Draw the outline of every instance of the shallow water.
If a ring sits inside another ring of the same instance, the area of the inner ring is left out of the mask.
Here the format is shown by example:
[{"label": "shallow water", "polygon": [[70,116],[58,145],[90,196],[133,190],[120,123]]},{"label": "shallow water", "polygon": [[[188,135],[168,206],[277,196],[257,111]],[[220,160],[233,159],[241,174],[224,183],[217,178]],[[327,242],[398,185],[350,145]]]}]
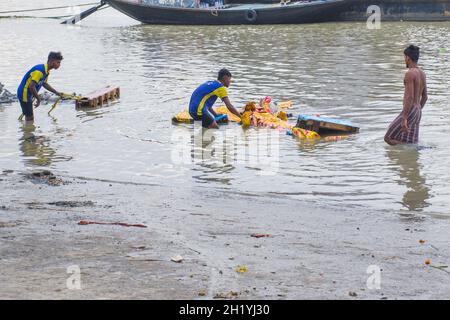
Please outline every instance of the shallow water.
[{"label": "shallow water", "polygon": [[[37,108],[35,127],[25,126],[16,119],[20,113],[18,104],[0,107],[0,168],[19,170],[49,169],[58,173],[72,176],[157,185],[170,185],[195,192],[204,193],[211,189],[225,193],[242,193],[260,197],[287,197],[333,208],[373,209],[400,212],[420,212],[449,216],[450,190],[449,186],[450,132],[448,125],[450,95],[450,23],[382,23],[382,30],[367,30],[365,24],[347,23],[318,25],[202,27],[144,26],[109,8],[87,19],[78,27],[60,26],[55,19],[0,19],[1,80],[11,92],[15,90],[23,74],[32,64],[43,63],[49,50],[62,50],[65,58],[60,70],[53,71],[49,82],[61,91],[85,93],[108,84],[120,85],[122,94],[120,102],[94,110],[76,110],[70,102],[57,107],[50,118],[47,114],[50,105]],[[282,133],[270,132],[270,157],[266,157],[267,131],[251,129],[244,131],[236,125],[230,124],[215,132],[213,143],[201,146],[195,143],[198,130],[191,125],[172,126],[171,117],[187,105],[192,90],[203,81],[213,78],[220,67],[228,67],[235,76],[228,94],[236,106],[269,94],[276,100],[292,100],[295,106],[290,112],[342,117],[361,125],[361,132],[343,141],[333,142],[304,143]],[[383,140],[385,131],[402,107],[404,65],[402,51],[409,42],[422,47],[421,65],[427,74],[430,98],[424,110],[419,147],[388,147]],[[30,7],[57,5],[79,1],[35,1]],[[24,5],[10,0],[0,4],[0,12]],[[210,154],[213,150],[211,159],[198,159],[198,154]],[[68,14],[64,9],[53,14]]]}]

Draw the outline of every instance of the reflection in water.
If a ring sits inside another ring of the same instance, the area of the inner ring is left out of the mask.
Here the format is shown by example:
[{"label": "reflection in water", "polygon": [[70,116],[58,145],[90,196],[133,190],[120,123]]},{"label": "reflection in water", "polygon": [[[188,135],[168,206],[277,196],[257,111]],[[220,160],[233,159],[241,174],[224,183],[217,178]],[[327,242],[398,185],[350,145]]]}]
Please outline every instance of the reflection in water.
[{"label": "reflection in water", "polygon": [[[279,173],[280,157],[279,151],[280,133],[276,130],[262,128],[243,130],[239,127],[237,128],[229,127],[218,130],[211,129],[205,130],[196,130],[191,137],[192,148],[192,152],[191,156],[195,165],[191,168],[197,174],[192,177],[200,182],[213,181],[232,186],[236,183],[236,179],[248,178],[256,181],[258,177],[265,176],[275,176]],[[244,167],[251,172],[243,177],[237,172]]]},{"label": "reflection in water", "polygon": [[199,130],[194,128],[194,130],[191,136],[191,157],[196,166],[192,167],[193,173],[193,177],[197,182],[204,183],[213,181],[225,185],[231,184],[232,180],[232,172],[234,169],[233,162],[230,158],[229,152],[232,152],[227,144],[226,137],[221,136],[222,132],[209,129],[202,128]]},{"label": "reflection in water", "polygon": [[33,166],[50,166],[52,162],[52,159],[55,155],[56,151],[49,146],[49,141],[51,140],[44,136],[40,136],[36,135],[36,126],[33,124],[24,124],[21,128],[22,133],[22,137],[19,144],[20,146],[20,150],[23,155],[25,164]]},{"label": "reflection in water", "polygon": [[407,146],[399,148],[387,147],[387,156],[395,166],[395,170],[397,171],[400,179],[400,184],[406,185],[407,189],[403,196],[402,204],[411,211],[419,211],[430,205],[427,201],[430,197],[429,189],[426,185],[426,180],[420,173],[421,166],[419,162],[420,153],[417,147]]}]

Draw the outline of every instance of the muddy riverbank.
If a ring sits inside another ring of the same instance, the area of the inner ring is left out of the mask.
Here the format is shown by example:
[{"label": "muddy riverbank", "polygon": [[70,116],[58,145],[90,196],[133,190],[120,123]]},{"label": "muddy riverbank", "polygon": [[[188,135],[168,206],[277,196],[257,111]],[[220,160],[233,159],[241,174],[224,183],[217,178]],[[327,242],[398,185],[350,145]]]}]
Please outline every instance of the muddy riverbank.
[{"label": "muddy riverbank", "polygon": [[[421,299],[425,298],[446,299],[450,298],[450,289],[446,284],[450,276],[443,266],[450,262],[450,252],[445,234],[449,220],[415,214],[402,216],[387,212],[328,210],[281,198],[264,199],[240,194],[232,194],[227,197],[212,192],[199,195],[195,205],[186,201],[193,195],[188,192],[182,197],[173,197],[175,190],[168,187],[95,180],[56,175],[63,183],[56,185],[31,174],[5,170],[1,175],[0,238],[0,298],[65,299],[203,299],[208,298],[245,299]],[[368,266],[378,266],[381,274],[380,289],[367,287]],[[72,274],[67,271],[74,266],[80,267],[81,290],[67,288],[67,280]],[[140,228],[111,225],[79,225],[80,221],[141,223],[148,228]],[[184,258],[180,264],[170,260],[177,254]],[[249,270],[241,274],[235,270],[241,265]],[[258,238],[257,234],[270,236]],[[430,265],[425,264],[426,259],[431,261]]]}]

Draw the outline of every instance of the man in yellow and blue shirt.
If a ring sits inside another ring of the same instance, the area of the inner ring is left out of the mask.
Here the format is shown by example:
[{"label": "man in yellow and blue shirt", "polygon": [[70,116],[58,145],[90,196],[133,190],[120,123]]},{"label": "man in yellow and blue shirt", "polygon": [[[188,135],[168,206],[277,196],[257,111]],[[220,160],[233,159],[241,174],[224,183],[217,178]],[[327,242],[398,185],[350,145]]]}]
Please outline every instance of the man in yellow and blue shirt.
[{"label": "man in yellow and blue shirt", "polygon": [[231,112],[239,117],[241,116],[240,114],[231,103],[228,97],[227,89],[231,83],[231,73],[226,69],[221,69],[219,72],[217,81],[208,81],[199,86],[193,93],[190,100],[189,109],[189,113],[194,120],[201,120],[203,128],[218,128],[217,121],[220,117],[212,108],[218,97],[222,99],[226,106]]},{"label": "man in yellow and blue shirt", "polygon": [[26,121],[34,121],[33,98],[35,99],[35,107],[39,106],[41,101],[38,93],[41,88],[42,87],[55,94],[62,97],[63,93],[57,91],[48,84],[48,79],[50,72],[50,70],[59,68],[63,58],[60,52],[50,52],[47,63],[34,66],[26,73],[22,80],[18,89],[17,94],[22,110],[22,112],[25,116]]}]

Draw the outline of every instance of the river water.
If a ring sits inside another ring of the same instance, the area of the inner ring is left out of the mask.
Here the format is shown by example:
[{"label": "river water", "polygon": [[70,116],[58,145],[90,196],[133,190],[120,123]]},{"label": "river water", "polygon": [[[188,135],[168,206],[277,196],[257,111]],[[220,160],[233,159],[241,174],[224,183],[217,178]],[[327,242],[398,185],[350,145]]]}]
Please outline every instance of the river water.
[{"label": "river water", "polygon": [[[351,23],[275,26],[231,26],[219,27],[197,26],[144,26],[109,8],[88,18],[76,27],[63,26],[53,19],[0,19],[1,82],[14,92],[24,73],[34,64],[43,63],[49,50],[62,50],[64,57],[62,68],[53,72],[49,82],[60,91],[86,93],[109,84],[120,85],[122,95],[119,103],[92,110],[76,110],[72,103],[63,103],[48,117],[49,104],[37,108],[35,126],[26,126],[17,120],[20,113],[18,104],[0,106],[0,168],[23,171],[46,169],[68,176],[154,185],[169,185],[200,193],[213,191],[262,197],[282,197],[297,200],[333,209],[376,210],[404,214],[419,212],[437,217],[450,217],[450,174],[447,166],[450,161],[449,95],[450,81],[450,23],[381,23],[381,30],[368,30],[364,23]],[[290,100],[294,102],[293,114],[317,114],[348,119],[360,125],[360,133],[342,141],[306,143],[276,131],[250,129],[245,131],[233,123],[213,133],[215,139],[209,144],[199,145],[195,142],[200,130],[192,125],[172,125],[171,116],[185,108],[195,87],[206,80],[213,79],[221,67],[228,67],[233,74],[233,82],[229,90],[230,100],[237,106],[269,94],[276,100]],[[404,65],[402,51],[410,42],[422,47],[421,65],[428,76],[429,98],[423,114],[419,147],[389,147],[382,141],[386,128],[402,109]],[[72,4],[79,1],[35,1],[31,4],[10,0],[0,3],[0,12],[20,8]],[[41,15],[65,15],[71,12],[63,9]]]}]

